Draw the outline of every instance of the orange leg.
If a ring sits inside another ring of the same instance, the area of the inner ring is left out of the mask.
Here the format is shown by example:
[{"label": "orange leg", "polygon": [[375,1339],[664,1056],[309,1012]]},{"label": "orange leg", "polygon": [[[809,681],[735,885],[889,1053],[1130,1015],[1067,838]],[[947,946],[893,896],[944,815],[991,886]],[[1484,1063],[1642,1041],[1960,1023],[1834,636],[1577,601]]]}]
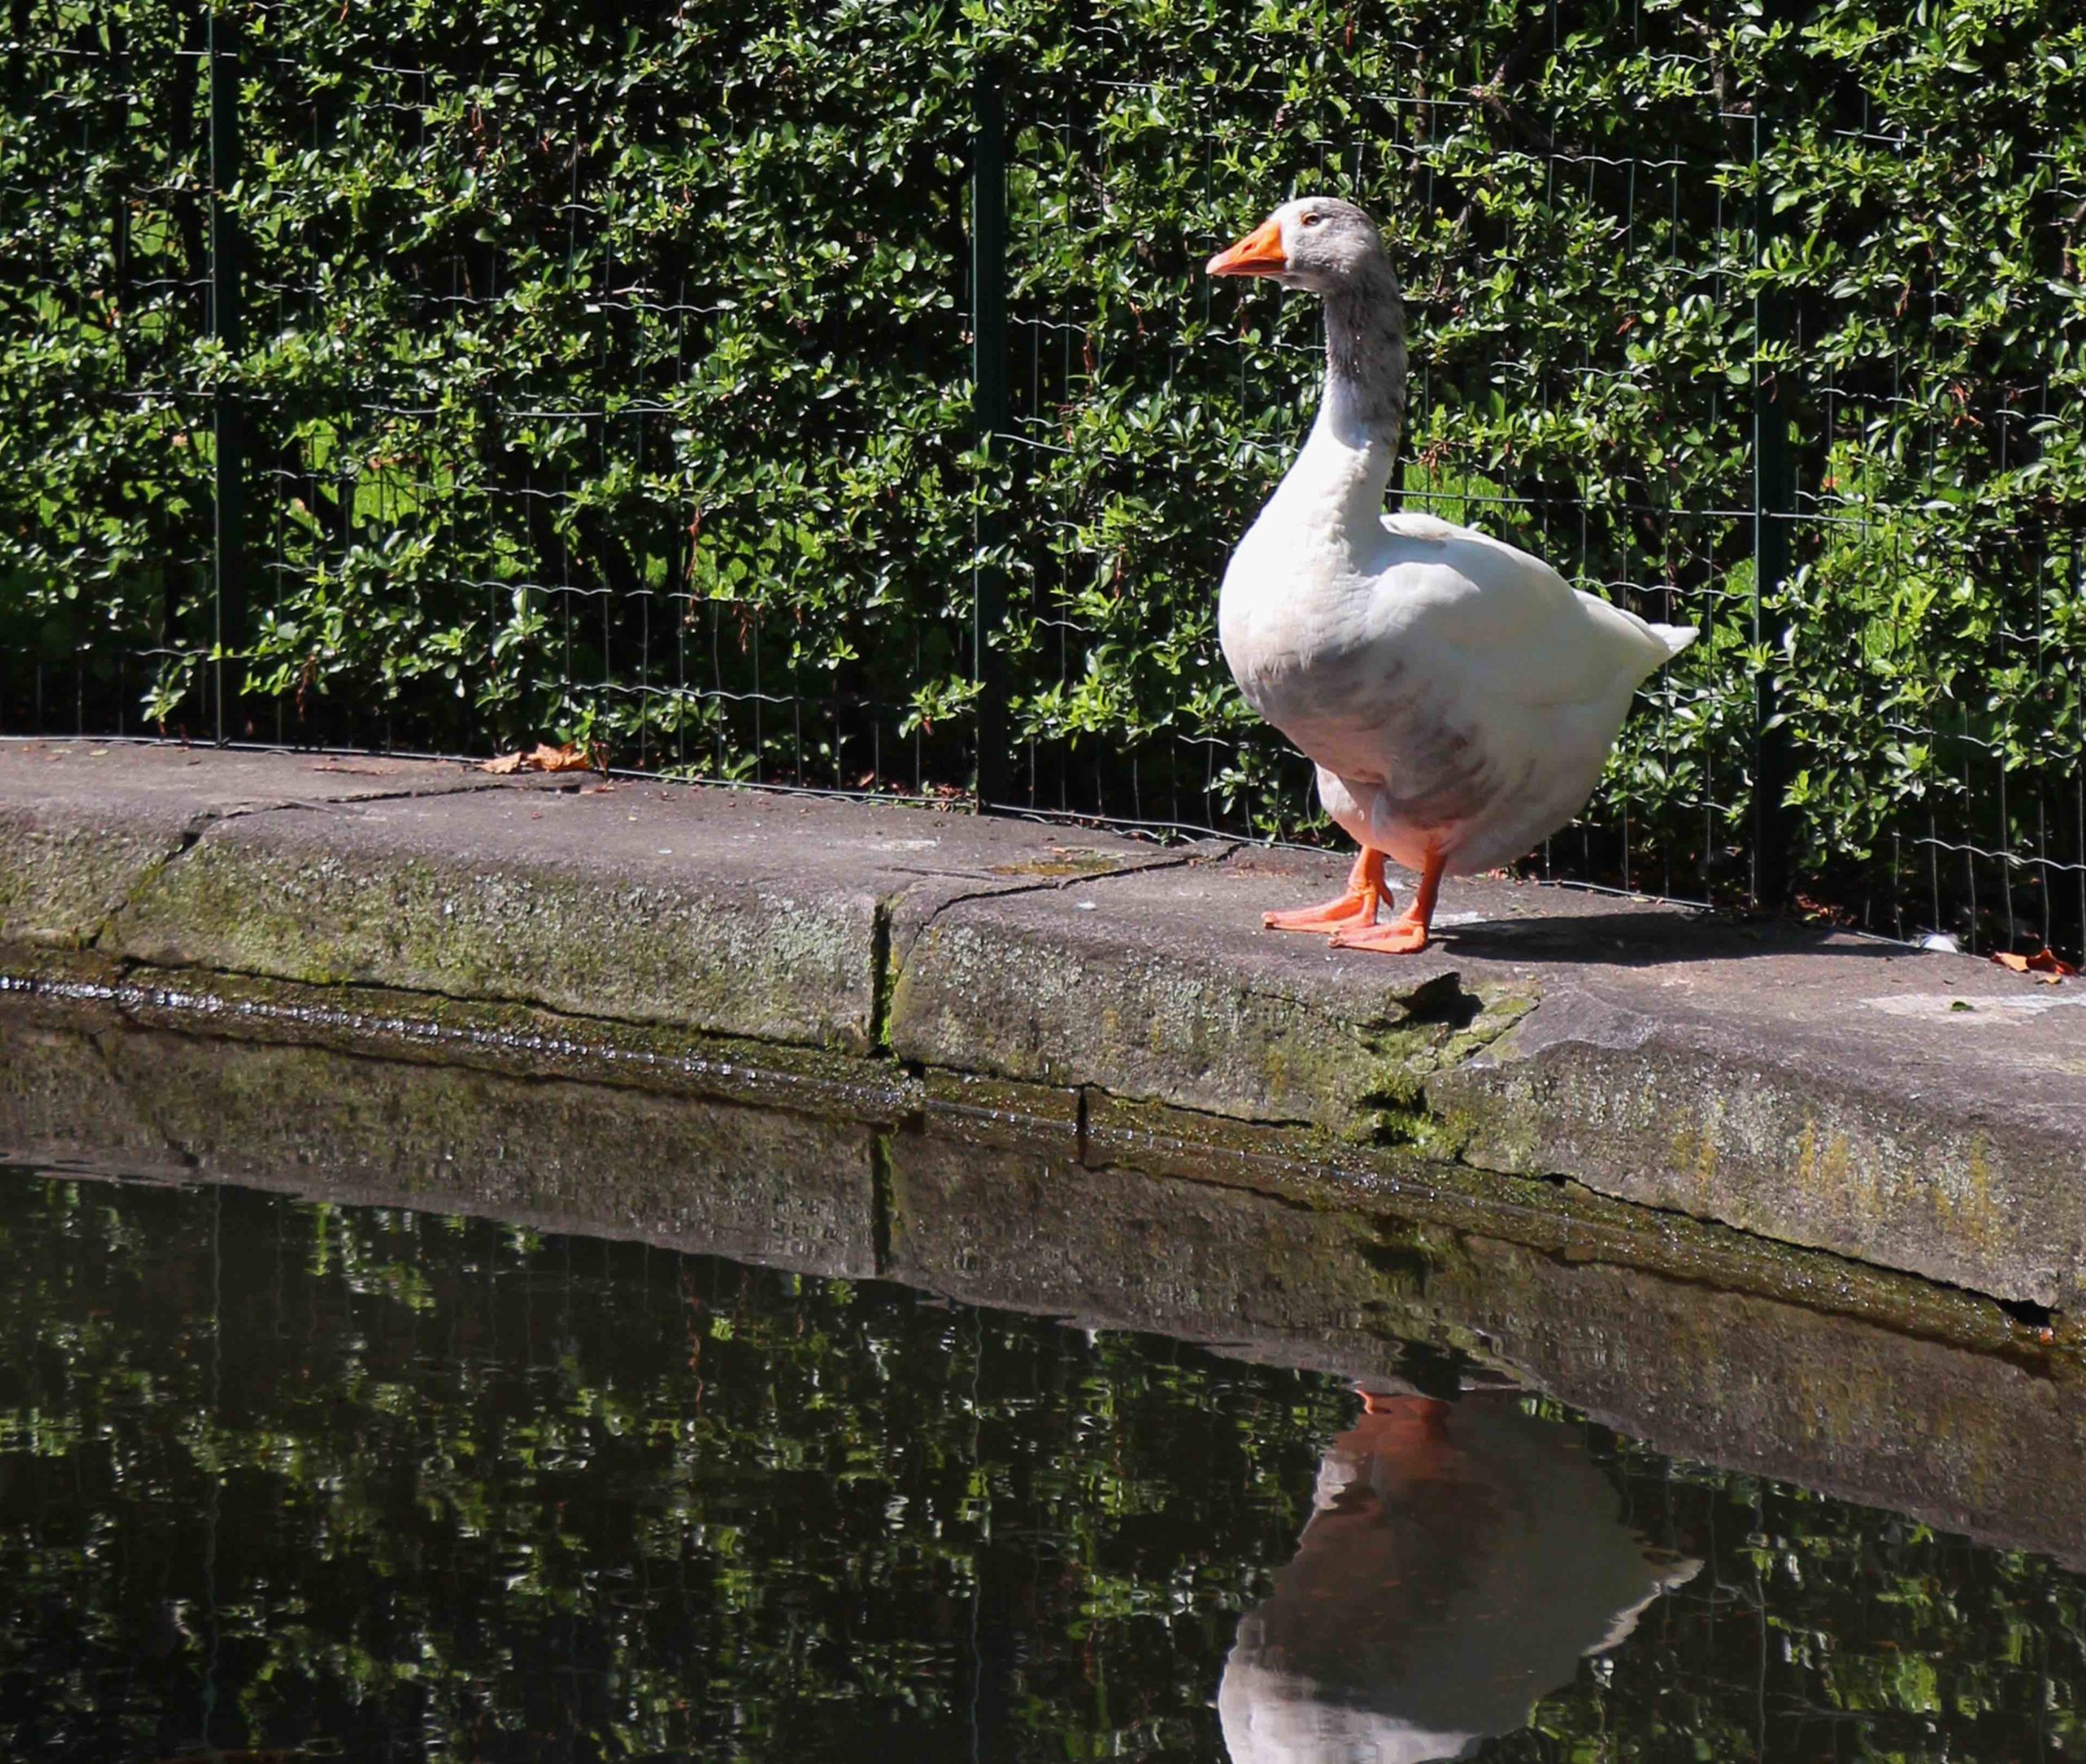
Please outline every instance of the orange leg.
[{"label": "orange leg", "polygon": [[1388,925],[1365,924],[1337,930],[1331,940],[1333,947],[1362,949],[1395,953],[1412,953],[1424,949],[1429,940],[1429,930],[1446,862],[1440,854],[1429,851],[1424,864],[1419,887],[1405,914]]},{"label": "orange leg", "polygon": [[1389,904],[1392,897],[1384,880],[1385,854],[1365,847],[1359,853],[1349,878],[1346,891],[1338,899],[1313,908],[1264,913],[1263,926],[1274,930],[1322,933],[1375,926],[1380,907]]}]

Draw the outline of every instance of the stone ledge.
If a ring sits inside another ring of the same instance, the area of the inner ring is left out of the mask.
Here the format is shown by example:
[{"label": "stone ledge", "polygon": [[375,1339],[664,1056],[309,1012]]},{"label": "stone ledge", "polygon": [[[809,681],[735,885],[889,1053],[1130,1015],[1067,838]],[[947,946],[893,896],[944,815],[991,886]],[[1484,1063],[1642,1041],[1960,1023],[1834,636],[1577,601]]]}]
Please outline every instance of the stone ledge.
[{"label": "stone ledge", "polygon": [[274,807],[328,806],[404,794],[438,794],[488,787],[496,781],[463,766],[371,757],[346,758],[237,752],[130,741],[0,741],[0,939],[62,948],[89,947],[152,876],[184,851],[212,821]]},{"label": "stone ledge", "polygon": [[784,1067],[816,1054],[888,1090],[926,1072],[936,1106],[963,1110],[986,1080],[1083,1132],[1090,1098],[1176,1110],[1184,1130],[1276,1126],[1517,1176],[1566,1177],[1590,1191],[2070,1314],[2079,1312],[2086,1272],[2086,986],[2044,987],[1985,963],[1798,928],[1733,925],[1656,904],[1495,881],[1450,885],[1435,948],[1413,959],[1373,957],[1261,930],[1260,912],[1332,891],[1341,860],[1217,845],[1167,849],[1101,833],[878,804],[646,782],[500,781],[439,763],[211,753],[143,744],[0,741],[0,970],[293,984],[338,998],[385,993],[443,1010],[553,1013],[670,1049],[676,1038],[735,1037]]},{"label": "stone ledge", "polygon": [[1224,1121],[1294,1122],[1507,1174],[1569,1177],[1596,1192],[2036,1305],[2075,1311],[2086,1285],[2086,983],[2049,988],[1981,961],[1786,926],[1741,926],[1668,906],[1502,882],[1450,884],[1441,941],[1417,958],[1375,958],[1260,929],[1259,913],[1334,887],[1338,862],[1237,850],[1176,869],[1102,878],[1072,896],[975,899],[953,905],[931,927],[895,988],[891,1043],[900,1058],[1196,1111]]}]

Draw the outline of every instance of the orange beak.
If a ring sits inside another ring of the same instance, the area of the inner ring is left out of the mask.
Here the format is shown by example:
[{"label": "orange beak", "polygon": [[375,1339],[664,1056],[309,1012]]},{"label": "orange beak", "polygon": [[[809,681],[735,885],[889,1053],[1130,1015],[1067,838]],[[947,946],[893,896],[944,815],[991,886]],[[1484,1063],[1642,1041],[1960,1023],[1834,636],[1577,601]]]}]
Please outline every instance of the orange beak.
[{"label": "orange beak", "polygon": [[1212,256],[1205,267],[1208,274],[1213,276],[1245,275],[1274,275],[1287,268],[1278,225],[1272,218],[1226,250]]}]

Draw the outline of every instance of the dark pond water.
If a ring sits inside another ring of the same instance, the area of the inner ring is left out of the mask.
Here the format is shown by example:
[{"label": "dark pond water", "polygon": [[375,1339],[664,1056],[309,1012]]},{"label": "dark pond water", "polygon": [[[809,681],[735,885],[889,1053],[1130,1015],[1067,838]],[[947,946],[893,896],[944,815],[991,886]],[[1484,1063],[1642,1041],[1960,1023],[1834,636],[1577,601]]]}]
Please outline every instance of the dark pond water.
[{"label": "dark pond water", "polygon": [[1339,1379],[1235,1362],[1154,1337],[1085,1333],[874,1283],[798,1278],[705,1257],[402,1211],[315,1205],[234,1189],[169,1189],[0,1173],[0,1751],[19,1758],[159,1759],[217,1753],[385,1759],[1072,1759],[1164,1756],[1213,1760],[2057,1758],[2082,1736],[2086,1582],[2038,1557],[1992,1552],[1884,1513],[1667,1459],[1533,1395],[1472,1385],[1468,1368],[1417,1349],[1366,1398]]}]

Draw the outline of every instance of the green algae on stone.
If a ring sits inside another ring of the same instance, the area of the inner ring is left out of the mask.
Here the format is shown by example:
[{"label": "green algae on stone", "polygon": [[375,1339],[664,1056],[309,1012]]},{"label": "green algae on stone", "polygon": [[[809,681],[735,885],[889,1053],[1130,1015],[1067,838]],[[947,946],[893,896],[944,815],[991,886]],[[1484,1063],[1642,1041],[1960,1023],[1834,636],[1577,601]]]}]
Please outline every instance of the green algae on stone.
[{"label": "green algae on stone", "polygon": [[972,902],[976,915],[944,918],[919,938],[900,973],[892,998],[892,1046],[900,1058],[1033,1083],[1094,1089],[1122,1098],[1151,1100],[1250,1121],[1294,1123],[1372,1137],[1387,1115],[1424,1115],[1426,1076],[1506,1030],[1529,1007],[1518,995],[1469,993],[1451,975],[1415,978],[1408,987],[1386,986],[1363,1015],[1214,964],[1180,959],[1169,951],[1082,941],[1076,929],[1047,936],[1033,932],[1017,905]]},{"label": "green algae on stone", "polygon": [[0,810],[0,844],[7,852],[0,865],[0,943],[77,949],[91,947],[112,918],[182,849],[182,827],[87,825],[16,811]]},{"label": "green algae on stone", "polygon": [[153,966],[202,966],[318,985],[353,983],[514,1003],[869,1054],[872,1038],[874,913],[871,903],[795,899],[781,886],[677,889],[627,884],[605,889],[601,878],[548,864],[529,870],[395,854],[366,860],[334,853],[272,817],[263,833],[239,824],[203,841],[130,907],[113,931],[121,954]]}]

